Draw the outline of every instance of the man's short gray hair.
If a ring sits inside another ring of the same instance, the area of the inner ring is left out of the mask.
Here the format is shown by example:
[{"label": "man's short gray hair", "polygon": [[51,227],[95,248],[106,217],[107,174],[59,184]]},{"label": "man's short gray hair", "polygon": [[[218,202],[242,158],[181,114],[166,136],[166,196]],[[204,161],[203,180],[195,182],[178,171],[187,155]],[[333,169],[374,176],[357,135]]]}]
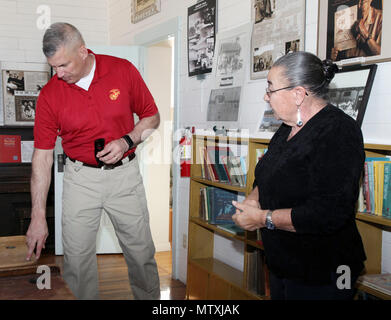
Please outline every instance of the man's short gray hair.
[{"label": "man's short gray hair", "polygon": [[53,56],[57,51],[60,47],[78,44],[84,45],[85,43],[83,38],[81,34],[77,28],[70,24],[62,22],[58,22],[51,25],[46,31],[43,38],[43,51],[44,55],[48,58]]}]

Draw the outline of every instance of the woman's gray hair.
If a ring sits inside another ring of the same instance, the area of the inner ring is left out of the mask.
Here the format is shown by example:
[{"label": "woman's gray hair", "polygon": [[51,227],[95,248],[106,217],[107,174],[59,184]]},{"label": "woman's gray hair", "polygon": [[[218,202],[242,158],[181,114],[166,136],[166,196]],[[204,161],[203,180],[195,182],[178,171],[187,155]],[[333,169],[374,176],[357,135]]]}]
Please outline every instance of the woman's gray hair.
[{"label": "woman's gray hair", "polygon": [[294,86],[292,87],[300,86],[304,87],[309,92],[320,99],[328,100],[328,87],[336,72],[338,72],[338,67],[330,60],[321,61],[316,55],[308,52],[299,51],[286,54],[277,60],[273,65],[273,67],[282,67],[284,76],[285,76],[289,86]]},{"label": "woman's gray hair", "polygon": [[52,57],[57,51],[60,47],[64,46],[68,46],[78,44],[84,45],[85,43],[83,38],[81,34],[77,28],[72,25],[68,23],[59,22],[51,25],[46,31],[43,38],[43,51],[44,55],[48,58]]}]

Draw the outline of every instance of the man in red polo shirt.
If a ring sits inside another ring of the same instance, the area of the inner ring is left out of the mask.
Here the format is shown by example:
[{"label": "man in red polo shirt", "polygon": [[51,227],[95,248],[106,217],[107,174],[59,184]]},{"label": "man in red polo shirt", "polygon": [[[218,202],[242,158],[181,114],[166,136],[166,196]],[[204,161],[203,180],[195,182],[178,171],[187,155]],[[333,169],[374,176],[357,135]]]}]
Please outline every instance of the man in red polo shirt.
[{"label": "man in red polo shirt", "polygon": [[[31,192],[32,200],[31,222],[27,234],[28,260],[35,248],[38,260],[48,234],[45,216],[46,201],[51,179],[51,170],[53,162],[53,151],[57,136],[62,137],[62,146],[67,157],[64,175],[63,192],[62,230],[64,253],[64,280],[78,299],[99,299],[96,253],[96,237],[103,209],[107,213],[113,224],[127,264],[131,288],[136,299],[159,299],[160,287],[156,263],[154,258],[155,248],[151,236],[146,198],[142,180],[134,153],[136,146],[158,127],[160,120],[158,111],[153,98],[136,68],[126,60],[104,55],[97,55],[87,49],[80,33],[74,26],[66,23],[54,23],[45,33],[43,40],[43,50],[48,62],[57,73],[41,91],[37,104],[34,132],[34,152],[32,162]],[[133,114],[137,114],[140,120],[135,124]]]}]

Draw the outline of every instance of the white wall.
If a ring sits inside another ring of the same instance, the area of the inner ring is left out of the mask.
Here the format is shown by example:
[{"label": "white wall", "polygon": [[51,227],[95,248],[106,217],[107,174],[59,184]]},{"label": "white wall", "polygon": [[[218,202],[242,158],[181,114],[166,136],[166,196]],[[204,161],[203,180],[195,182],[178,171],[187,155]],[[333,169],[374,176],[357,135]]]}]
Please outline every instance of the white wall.
[{"label": "white wall", "polygon": [[94,44],[108,44],[108,4],[106,0],[48,0],[44,1],[38,0],[0,0],[0,61],[22,62],[45,63],[46,59],[42,53],[42,39],[44,32],[37,27],[37,20],[43,15],[36,12],[39,5],[46,5],[50,12],[51,23],[62,21],[71,23],[78,27],[82,33],[87,43]]},{"label": "white wall", "polygon": [[[197,128],[211,129],[213,125],[206,122],[207,103],[212,85],[211,75],[207,75],[204,80],[199,80],[195,77],[188,77],[187,70],[187,8],[195,4],[197,0],[161,0],[161,12],[136,24],[130,24],[130,0],[109,0],[109,20],[110,44],[131,44],[135,35],[177,16],[181,17],[181,32],[183,36],[181,40],[180,99],[180,127],[193,126]],[[362,128],[366,142],[373,142],[391,144],[391,92],[388,87],[391,77],[391,63],[383,63],[379,65],[378,72]],[[247,81],[243,89],[243,97],[240,108],[239,123],[234,126],[250,130],[250,135],[255,136],[254,132],[264,112],[265,104],[263,97],[266,84],[264,80],[250,81],[248,76]],[[251,21],[251,0],[218,0],[218,32],[226,31]],[[318,1],[312,0],[307,0],[306,11],[306,50],[315,53],[317,48]],[[188,227],[188,204],[189,184],[188,179],[181,178],[179,184],[180,202],[178,206],[179,230],[177,230],[177,240],[182,243],[183,235],[187,235]],[[186,267],[187,249],[180,246],[176,256],[178,265],[177,276],[182,281],[186,281]]]}]

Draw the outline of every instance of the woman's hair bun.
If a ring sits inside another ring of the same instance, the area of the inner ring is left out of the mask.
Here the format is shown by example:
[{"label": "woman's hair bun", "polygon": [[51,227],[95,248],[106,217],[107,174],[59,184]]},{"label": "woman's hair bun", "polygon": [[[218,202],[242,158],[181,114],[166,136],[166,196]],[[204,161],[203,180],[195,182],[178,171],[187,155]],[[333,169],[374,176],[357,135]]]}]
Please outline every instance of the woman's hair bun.
[{"label": "woman's hair bun", "polygon": [[328,83],[330,83],[333,78],[338,71],[338,66],[331,60],[327,59],[323,61],[322,62],[322,67],[324,72],[325,80]]}]

